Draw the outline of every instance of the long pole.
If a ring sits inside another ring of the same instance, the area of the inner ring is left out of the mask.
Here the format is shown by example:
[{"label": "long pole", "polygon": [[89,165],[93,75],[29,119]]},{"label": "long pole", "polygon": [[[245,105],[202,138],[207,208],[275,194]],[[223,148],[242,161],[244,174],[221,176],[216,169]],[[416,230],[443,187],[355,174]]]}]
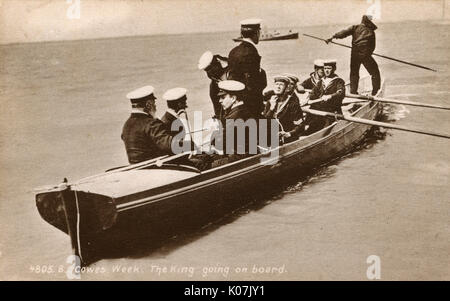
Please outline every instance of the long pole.
[{"label": "long pole", "polygon": [[325,117],[332,117],[352,122],[381,127],[387,128],[416,133],[428,135],[437,137],[450,139],[450,135],[439,133],[411,128],[409,128],[402,126],[376,121],[360,118],[348,116],[345,116],[341,114],[336,114],[328,112],[316,110],[311,109],[303,108],[303,111],[310,114]]},{"label": "long pole", "polygon": [[[424,69],[429,70],[435,72],[437,72],[437,70],[424,66],[401,60],[394,58],[378,54],[374,53],[372,53],[372,55],[395,61],[398,62],[409,65]],[[318,37],[307,34],[303,34],[304,36],[319,40],[327,42],[325,41],[327,40]],[[347,45],[331,41],[331,43],[337,45],[348,48],[352,49],[352,47]]]}]

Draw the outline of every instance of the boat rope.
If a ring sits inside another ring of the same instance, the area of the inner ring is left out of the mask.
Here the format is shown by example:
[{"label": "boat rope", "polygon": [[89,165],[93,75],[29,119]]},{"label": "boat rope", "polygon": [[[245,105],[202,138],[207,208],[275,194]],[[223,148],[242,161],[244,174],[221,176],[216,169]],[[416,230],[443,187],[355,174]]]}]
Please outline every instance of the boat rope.
[{"label": "boat rope", "polygon": [[79,203],[78,199],[77,192],[78,191],[74,190],[75,195],[75,199],[77,211],[77,221],[76,230],[77,240],[78,254],[82,262],[83,262],[81,250],[81,246],[80,229],[80,216]]}]

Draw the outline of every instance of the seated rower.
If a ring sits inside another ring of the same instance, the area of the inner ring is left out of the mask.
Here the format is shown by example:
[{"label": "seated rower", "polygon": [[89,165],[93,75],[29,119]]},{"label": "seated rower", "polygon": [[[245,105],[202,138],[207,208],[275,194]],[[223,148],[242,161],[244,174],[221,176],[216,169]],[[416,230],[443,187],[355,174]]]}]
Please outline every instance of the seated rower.
[{"label": "seated rower", "polygon": [[222,107],[219,102],[218,91],[219,93],[218,83],[219,81],[226,80],[228,75],[228,58],[218,55],[213,55],[210,51],[206,51],[200,58],[198,64],[198,70],[204,70],[211,81],[209,91],[211,100],[213,105],[215,117],[220,119],[222,114]]},{"label": "seated rower", "polygon": [[[299,81],[299,78],[296,76],[292,74],[288,73],[285,73],[282,75],[288,77],[290,82],[289,83],[286,88],[286,93],[290,93],[293,94],[292,97],[296,97],[298,98],[295,92],[296,90],[297,92],[296,88]],[[263,93],[264,105],[264,107],[267,103],[267,102],[275,93],[273,89],[268,89]]]},{"label": "seated rower", "polygon": [[278,120],[281,128],[280,135],[285,142],[289,142],[297,139],[304,130],[303,121],[303,114],[298,98],[294,92],[295,88],[295,77],[291,80],[287,75],[282,75],[274,78],[275,85],[274,94],[266,104],[265,109],[263,114],[265,118]]},{"label": "seated rower", "polygon": [[[316,86],[312,90],[310,94],[308,103],[311,104],[310,108],[316,110],[334,113],[342,114],[342,102],[345,97],[345,81],[336,74],[335,75],[336,65],[336,60],[326,60],[324,63],[324,76]],[[307,115],[306,124],[310,126],[307,130],[307,134],[310,134],[323,128],[331,124],[331,120],[320,116]]]},{"label": "seated rower", "polygon": [[323,60],[317,58],[314,62],[314,72],[311,73],[309,78],[305,80],[301,83],[297,84],[297,91],[300,93],[304,93],[306,88],[310,90],[314,88],[320,81],[324,76],[324,64]]},{"label": "seated rower", "polygon": [[128,158],[130,164],[141,162],[164,155],[173,155],[171,147],[173,138],[165,128],[164,124],[158,119],[154,117],[156,112],[156,106],[153,86],[145,86],[127,94],[127,97],[130,101],[132,105],[132,111],[131,115],[126,122],[123,127],[121,138],[124,142]]},{"label": "seated rower", "polygon": [[296,88],[299,81],[299,78],[296,76],[292,74],[288,73],[284,73],[283,75],[289,78],[290,82],[286,88],[288,93],[292,93],[295,94]]}]

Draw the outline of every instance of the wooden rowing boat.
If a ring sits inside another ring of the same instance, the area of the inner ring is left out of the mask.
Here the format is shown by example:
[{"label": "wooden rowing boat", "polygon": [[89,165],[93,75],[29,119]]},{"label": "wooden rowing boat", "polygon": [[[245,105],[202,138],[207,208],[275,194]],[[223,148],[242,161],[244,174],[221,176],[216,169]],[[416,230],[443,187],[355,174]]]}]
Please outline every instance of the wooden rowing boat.
[{"label": "wooden rowing boat", "polygon": [[[257,187],[283,175],[295,176],[296,171],[306,171],[323,164],[350,151],[363,140],[371,126],[345,121],[335,121],[333,124],[311,135],[281,146],[266,153],[256,155],[201,172],[191,167],[179,165],[141,164],[118,169],[70,183],[64,183],[38,192],[36,196],[36,204],[41,217],[49,223],[69,235],[74,252],[79,256],[83,264],[88,264],[104,256],[105,252],[126,246],[131,246],[133,241],[141,239],[152,243],[161,238],[176,234],[180,230],[195,229],[242,205],[243,194],[253,191]],[[375,102],[367,102],[351,113],[353,116],[373,120],[379,116],[382,106]],[[279,152],[274,164],[261,164],[261,160],[268,157],[275,152]],[[367,78],[363,78],[359,87],[370,87],[367,83]],[[377,96],[382,96],[382,88]]]}]

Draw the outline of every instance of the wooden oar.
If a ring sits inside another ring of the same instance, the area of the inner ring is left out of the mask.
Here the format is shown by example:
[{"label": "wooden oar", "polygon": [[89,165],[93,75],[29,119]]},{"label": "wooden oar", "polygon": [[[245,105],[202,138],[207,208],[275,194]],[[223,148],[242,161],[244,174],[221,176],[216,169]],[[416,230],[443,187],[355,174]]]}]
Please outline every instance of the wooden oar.
[{"label": "wooden oar", "polygon": [[[417,102],[401,100],[394,99],[382,98],[374,96],[367,95],[363,95],[347,93],[345,95],[346,98],[352,98],[361,100],[359,101],[344,101],[344,104],[358,103],[359,102],[374,101],[384,103],[390,103],[407,105],[421,107],[432,108],[437,109],[450,110],[450,107],[439,105]],[[320,100],[317,101],[308,103],[307,105],[317,102],[318,102],[322,101]],[[309,92],[313,90],[305,89],[306,92]]]},{"label": "wooden oar", "polygon": [[375,101],[385,103],[390,103],[407,105],[414,106],[430,108],[441,109],[446,110],[450,110],[450,107],[449,107],[438,105],[423,103],[418,102],[408,101],[393,99],[383,98],[367,95],[352,94],[346,93],[345,97],[359,99],[369,101]]},{"label": "wooden oar", "polygon": [[381,127],[400,130],[404,131],[411,132],[428,135],[438,137],[450,139],[450,135],[439,133],[411,128],[409,128],[402,126],[376,121],[360,118],[349,116],[345,116],[341,114],[337,114],[323,111],[315,110],[304,108],[303,111],[310,114],[325,117],[332,117],[352,122]]},{"label": "wooden oar", "polygon": [[[424,69],[429,70],[435,72],[437,72],[437,70],[424,66],[416,64],[401,60],[386,56],[374,53],[372,53],[372,55],[395,61],[398,62],[409,65]],[[303,34],[304,36],[319,40],[327,42],[326,41],[326,39],[324,39],[314,36],[306,34]],[[352,49],[352,47],[347,45],[331,41],[330,43],[344,47]]]}]

